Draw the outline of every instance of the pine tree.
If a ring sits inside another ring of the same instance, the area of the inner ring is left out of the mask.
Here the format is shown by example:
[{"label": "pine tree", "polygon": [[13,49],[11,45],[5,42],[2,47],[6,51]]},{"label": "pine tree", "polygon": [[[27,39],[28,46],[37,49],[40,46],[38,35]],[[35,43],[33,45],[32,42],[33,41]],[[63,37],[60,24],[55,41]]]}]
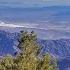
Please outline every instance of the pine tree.
[{"label": "pine tree", "polygon": [[20,38],[21,36],[19,46],[18,47],[22,50],[20,58],[22,60],[17,64],[22,66],[20,66],[21,68],[21,70],[36,70],[38,63],[38,59],[37,55],[38,55],[39,46],[36,41],[36,36],[33,31],[30,33],[30,34],[26,32],[22,32]]},{"label": "pine tree", "polygon": [[19,41],[19,43],[18,48],[22,51],[15,57],[10,56],[12,55],[8,55],[0,59],[0,70],[57,70],[57,65],[55,61],[54,61],[50,55],[51,54],[46,54],[42,57],[44,58],[39,58],[39,56],[38,56],[41,50],[41,46],[37,43],[37,37],[35,33],[34,32],[33,30],[31,33],[26,32],[28,31],[23,32],[25,31],[21,31],[20,37],[18,41]]},{"label": "pine tree", "polygon": [[40,47],[38,43],[37,42],[37,38],[34,32],[32,31],[31,33],[25,32],[22,31],[21,34],[18,47],[22,50],[21,54],[20,54],[18,66],[20,70],[57,70],[53,67],[55,66],[53,62],[51,65],[51,62],[52,60],[50,55],[49,54],[44,56],[43,59],[39,59],[38,56],[38,55],[40,52]]},{"label": "pine tree", "polygon": [[[55,66],[55,63],[56,63],[55,60],[52,59],[52,57],[50,56],[50,54],[46,54],[43,58],[43,60],[42,59],[41,70],[56,70],[57,66]],[[53,61],[52,60],[53,60]]]},{"label": "pine tree", "polygon": [[[9,55],[8,55],[4,57],[3,57],[0,62],[0,68],[3,70],[12,70],[13,64],[14,64],[13,61],[13,57]],[[1,68],[2,65],[3,68]]]}]

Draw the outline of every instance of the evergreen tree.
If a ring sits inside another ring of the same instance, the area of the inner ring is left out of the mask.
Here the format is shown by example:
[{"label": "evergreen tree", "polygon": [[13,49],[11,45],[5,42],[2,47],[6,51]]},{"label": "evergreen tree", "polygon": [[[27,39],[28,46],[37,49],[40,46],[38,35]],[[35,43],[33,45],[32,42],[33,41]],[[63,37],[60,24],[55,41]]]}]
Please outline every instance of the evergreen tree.
[{"label": "evergreen tree", "polygon": [[31,33],[26,32],[28,31],[23,32],[25,31],[21,31],[20,37],[18,41],[19,41],[19,43],[18,48],[22,51],[15,57],[13,57],[9,55],[6,56],[1,59],[0,60],[0,70],[57,70],[57,65],[55,61],[53,61],[52,56],[51,58],[50,54],[44,55],[43,58],[39,58],[39,56],[38,56],[41,50],[41,48],[39,44],[37,42],[37,38],[35,33],[34,32],[33,30]]},{"label": "evergreen tree", "polygon": [[39,70],[56,70],[57,66],[55,65],[58,65],[54,63],[56,63],[55,60],[53,60],[51,56],[49,55],[51,54],[46,54],[43,58],[41,66],[41,69]]},{"label": "evergreen tree", "polygon": [[33,31],[30,33],[30,34],[26,32],[22,32],[20,37],[21,37],[19,42],[20,42],[18,47],[22,50],[20,57],[21,61],[19,61],[18,66],[21,65],[20,68],[21,66],[21,70],[36,70],[36,69],[38,65],[38,59],[37,55],[38,55],[39,46],[36,41],[36,36]]},{"label": "evergreen tree", "polygon": [[44,58],[43,59],[39,59],[38,56],[38,55],[40,52],[41,51],[40,48],[39,44],[37,42],[37,38],[34,32],[33,31],[30,33],[26,32],[28,31],[24,32],[22,30],[21,34],[18,47],[22,50],[19,60],[19,61],[18,65],[20,70],[56,70],[54,66],[56,65],[53,63],[51,65],[51,62],[52,60],[50,55],[49,54],[44,56]]},{"label": "evergreen tree", "polygon": [[[13,57],[9,55],[8,55],[4,57],[3,57],[0,62],[0,69],[5,70],[12,70],[12,69],[14,62],[13,61]],[[2,67],[2,68],[1,69],[1,67]]]}]

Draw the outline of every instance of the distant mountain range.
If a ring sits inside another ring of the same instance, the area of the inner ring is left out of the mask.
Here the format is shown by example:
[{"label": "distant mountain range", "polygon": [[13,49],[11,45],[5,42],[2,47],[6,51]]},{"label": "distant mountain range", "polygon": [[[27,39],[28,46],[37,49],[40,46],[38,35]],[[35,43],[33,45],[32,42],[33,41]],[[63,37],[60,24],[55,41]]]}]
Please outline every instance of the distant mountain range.
[{"label": "distant mountain range", "polygon": [[46,7],[42,7],[28,8],[19,8],[21,7],[17,8],[18,7],[14,8],[6,6],[0,6],[0,20],[5,21],[12,21],[10,22],[15,21],[16,23],[16,21],[20,22],[20,21],[24,22],[22,21],[29,22],[33,22],[46,21],[52,22],[52,24],[58,22],[56,21],[62,22],[60,21],[70,22],[70,6],[54,6]]},{"label": "distant mountain range", "polygon": [[[0,30],[0,56],[3,56],[9,54],[14,55],[15,51],[16,53],[18,49],[15,48],[17,48],[16,45],[16,38],[18,37],[16,33],[11,33]],[[18,44],[18,43],[17,42],[17,44]]]},{"label": "distant mountain range", "polygon": [[[58,58],[66,58],[66,57],[70,57],[70,51],[69,50],[70,50],[70,39],[58,39],[58,40],[42,40],[42,39],[38,39],[39,44],[41,44],[43,46],[42,53],[50,52],[49,53],[53,54],[55,57],[58,57]],[[4,53],[6,54],[9,53],[12,54],[13,52],[12,51],[15,51],[13,47],[17,43],[17,40],[19,36],[19,33],[16,32],[15,33],[11,33],[7,31],[7,32],[6,31],[0,30],[0,55],[3,55]],[[6,49],[9,49],[8,51]],[[11,49],[13,49],[11,50]],[[10,50],[10,51],[9,50]],[[9,52],[8,52],[9,51]],[[7,53],[6,53],[7,52]]]},{"label": "distant mountain range", "polygon": [[40,43],[44,48],[43,49],[43,53],[49,52],[50,53],[54,55],[55,57],[62,58],[70,57],[70,39],[61,39],[57,40],[41,40],[39,41]]}]

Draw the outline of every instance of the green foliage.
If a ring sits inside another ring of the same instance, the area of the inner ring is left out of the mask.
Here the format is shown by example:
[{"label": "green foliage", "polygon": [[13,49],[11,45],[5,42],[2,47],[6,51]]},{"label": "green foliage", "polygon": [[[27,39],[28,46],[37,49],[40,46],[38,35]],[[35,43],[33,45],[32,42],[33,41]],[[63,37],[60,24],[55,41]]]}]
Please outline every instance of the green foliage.
[{"label": "green foliage", "polygon": [[14,57],[7,55],[7,56],[2,58],[0,61],[0,70],[56,70],[56,66],[57,68],[56,63],[55,61],[52,61],[52,56],[51,58],[50,54],[45,55],[41,60],[38,55],[39,55],[40,51],[41,48],[37,42],[37,38],[35,33],[34,32],[33,30],[31,33],[28,33],[26,30],[25,32],[21,31],[20,38],[18,41],[19,41],[19,43],[18,47],[21,51],[21,53],[19,53],[16,57],[15,59]]},{"label": "green foliage", "polygon": [[[50,55],[51,54],[46,54],[43,59],[41,67],[41,70],[56,70],[55,63],[55,62]],[[52,62],[52,60],[53,60],[53,61]]]},{"label": "green foliage", "polygon": [[14,62],[13,61],[13,57],[9,55],[5,56],[2,60],[1,58],[0,65],[0,69],[5,70],[12,70]]},{"label": "green foliage", "polygon": [[[20,42],[18,47],[22,50],[19,61],[18,66],[20,65],[20,70],[36,70],[36,69],[38,65],[38,59],[37,55],[38,55],[39,46],[36,41],[36,36],[33,31],[30,33],[30,34],[26,32],[22,32],[20,37],[21,37],[19,42]],[[20,60],[21,60],[21,61],[20,62]]]}]

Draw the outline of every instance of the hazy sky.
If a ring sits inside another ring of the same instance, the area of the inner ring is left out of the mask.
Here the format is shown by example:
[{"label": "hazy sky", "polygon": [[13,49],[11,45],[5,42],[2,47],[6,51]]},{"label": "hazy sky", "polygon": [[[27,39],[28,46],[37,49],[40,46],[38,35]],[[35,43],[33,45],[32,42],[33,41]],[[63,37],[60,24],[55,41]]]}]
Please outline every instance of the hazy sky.
[{"label": "hazy sky", "polygon": [[70,0],[0,0],[0,5],[13,6],[26,7],[41,6],[47,6],[60,5],[70,5]]}]

